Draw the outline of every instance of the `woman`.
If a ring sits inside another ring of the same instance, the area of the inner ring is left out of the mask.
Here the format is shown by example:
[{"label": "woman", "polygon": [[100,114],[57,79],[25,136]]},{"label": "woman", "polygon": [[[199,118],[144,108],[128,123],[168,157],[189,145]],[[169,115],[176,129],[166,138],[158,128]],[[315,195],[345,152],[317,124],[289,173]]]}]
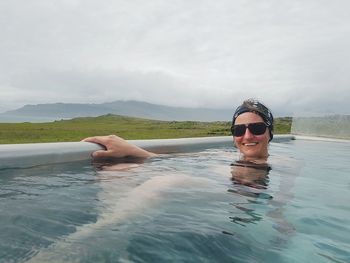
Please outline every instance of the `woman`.
[{"label": "woman", "polygon": [[[268,154],[268,143],[273,139],[273,116],[268,108],[257,100],[248,99],[236,109],[233,118],[231,130],[234,137],[234,143],[242,155],[242,159],[249,161],[254,160],[261,160],[266,161]],[[97,143],[106,147],[106,150],[100,150],[93,153],[93,158],[103,158],[107,157],[122,158],[126,157],[147,158],[155,156],[157,155],[155,154],[129,143],[120,137],[113,135],[108,136],[99,136],[87,138],[83,141]]]},{"label": "woman", "polygon": [[[274,226],[279,232],[286,233],[293,233],[294,227],[284,218],[283,213],[285,204],[292,196],[289,190],[293,185],[294,180],[281,184],[283,190],[277,191],[274,197],[264,191],[268,188],[269,178],[270,166],[267,162],[268,155],[268,146],[273,137],[273,123],[274,119],[270,110],[263,104],[256,100],[248,99],[241,104],[236,110],[233,116],[231,130],[233,136],[233,140],[241,155],[239,160],[232,163],[231,178],[234,186],[228,190],[238,201],[245,197],[265,200],[275,209],[267,214],[274,221]],[[84,139],[84,141],[96,143],[106,146],[106,150],[100,150],[93,153],[94,158],[114,157],[119,158],[129,157],[146,158],[156,156],[156,154],[145,150],[134,145],[115,135],[103,136],[91,137]],[[262,220],[263,217],[256,213],[250,202],[245,203],[237,202],[232,202],[233,206],[244,214],[229,217],[232,222],[242,225]],[[152,193],[161,188],[160,185],[174,185],[175,179],[179,179],[179,174],[174,176],[170,176],[166,175],[155,179],[164,181],[155,183],[153,179],[146,184],[152,186],[157,185],[155,189],[151,188]],[[114,166],[107,169],[111,170],[119,170],[132,168],[127,164],[122,164],[126,166],[119,167]],[[295,178],[287,176],[283,180],[290,180]],[[189,181],[187,181],[180,177],[180,181],[183,180],[187,186]],[[146,198],[142,197],[140,203],[144,202]]]},{"label": "woman", "polygon": [[273,116],[270,110],[263,104],[255,100],[250,99],[243,102],[243,104],[237,108],[234,114],[231,129],[236,147],[237,147],[242,155],[242,159],[249,161],[250,160],[266,160],[268,156],[268,145],[273,137]]}]

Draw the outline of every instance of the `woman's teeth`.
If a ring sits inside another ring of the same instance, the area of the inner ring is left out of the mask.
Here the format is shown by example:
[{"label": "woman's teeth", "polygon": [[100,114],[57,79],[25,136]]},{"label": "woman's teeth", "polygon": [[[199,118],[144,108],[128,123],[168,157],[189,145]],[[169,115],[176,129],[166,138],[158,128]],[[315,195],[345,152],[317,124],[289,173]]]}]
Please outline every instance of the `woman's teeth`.
[{"label": "woman's teeth", "polygon": [[248,143],[242,144],[245,146],[254,146],[258,144],[259,143],[255,142],[253,143]]}]

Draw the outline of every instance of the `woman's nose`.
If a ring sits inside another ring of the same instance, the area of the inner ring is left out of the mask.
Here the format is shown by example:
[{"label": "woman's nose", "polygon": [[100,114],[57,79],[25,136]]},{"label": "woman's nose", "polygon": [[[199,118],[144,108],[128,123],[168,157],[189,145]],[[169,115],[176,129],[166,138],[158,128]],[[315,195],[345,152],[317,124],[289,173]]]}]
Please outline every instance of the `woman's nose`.
[{"label": "woman's nose", "polygon": [[254,136],[247,127],[244,135],[245,138],[253,138]]}]

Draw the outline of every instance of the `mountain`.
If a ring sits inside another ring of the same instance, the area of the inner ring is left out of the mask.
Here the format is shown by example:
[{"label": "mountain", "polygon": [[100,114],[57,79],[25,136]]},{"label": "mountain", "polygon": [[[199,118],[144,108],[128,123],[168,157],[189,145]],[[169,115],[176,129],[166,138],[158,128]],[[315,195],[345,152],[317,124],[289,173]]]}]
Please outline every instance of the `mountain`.
[{"label": "mountain", "polygon": [[199,121],[229,121],[232,117],[233,109],[219,109],[197,108],[172,107],[168,106],[160,105],[137,101],[116,101],[112,102],[99,104],[83,104],[61,103],[30,105],[26,105],[18,109],[5,112],[0,114],[0,122],[41,122],[52,121],[62,119],[68,119],[78,117],[94,117],[107,114],[112,114],[121,115],[151,119],[173,121],[171,120],[184,121],[188,120]]}]

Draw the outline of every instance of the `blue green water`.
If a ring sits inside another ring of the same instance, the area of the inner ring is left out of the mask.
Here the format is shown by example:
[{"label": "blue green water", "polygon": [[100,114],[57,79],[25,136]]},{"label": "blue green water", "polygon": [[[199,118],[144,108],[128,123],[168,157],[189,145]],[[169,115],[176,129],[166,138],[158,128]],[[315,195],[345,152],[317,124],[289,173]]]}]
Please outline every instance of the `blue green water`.
[{"label": "blue green water", "polygon": [[43,166],[26,169],[9,169],[0,171],[0,262],[224,262],[350,262],[350,169],[348,164],[350,157],[350,143],[297,141],[286,143],[271,143],[269,163],[272,168],[267,174],[235,169],[231,164],[239,156],[233,148],[208,149],[201,152],[163,156],[149,161],[131,170],[117,171],[101,170],[100,166],[84,162]]}]

